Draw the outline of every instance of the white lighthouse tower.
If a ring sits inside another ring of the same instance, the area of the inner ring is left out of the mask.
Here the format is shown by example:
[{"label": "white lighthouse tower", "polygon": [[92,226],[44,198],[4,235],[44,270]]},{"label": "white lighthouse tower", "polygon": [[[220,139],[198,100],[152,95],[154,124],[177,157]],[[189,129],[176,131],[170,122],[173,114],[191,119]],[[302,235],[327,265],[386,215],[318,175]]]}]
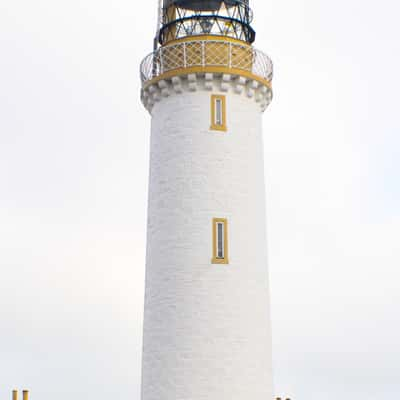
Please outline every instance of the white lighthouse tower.
[{"label": "white lighthouse tower", "polygon": [[142,400],[273,400],[271,356],[270,320],[265,223],[265,195],[264,190],[262,114],[271,100],[272,62],[266,55],[252,46],[255,36],[251,25],[253,15],[247,0],[164,0],[160,7],[160,17],[154,52],[144,59],[141,66],[142,102],[151,115],[151,144],[142,376]]}]

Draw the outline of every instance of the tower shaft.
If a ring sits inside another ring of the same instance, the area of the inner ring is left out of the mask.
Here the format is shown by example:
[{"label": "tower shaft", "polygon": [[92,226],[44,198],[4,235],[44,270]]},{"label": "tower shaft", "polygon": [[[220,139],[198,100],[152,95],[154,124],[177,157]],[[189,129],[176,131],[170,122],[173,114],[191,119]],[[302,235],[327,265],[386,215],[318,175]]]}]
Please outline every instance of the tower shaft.
[{"label": "tower shaft", "polygon": [[[163,22],[159,36],[161,47],[145,58],[141,66],[142,88],[142,101],[152,116],[146,271],[142,380],[142,400],[204,399],[273,400],[272,380],[270,324],[265,223],[265,199],[263,165],[262,113],[271,100],[272,65],[270,59],[250,45],[251,37],[246,35],[250,12],[247,2],[214,0],[204,1],[165,0],[163,11]],[[215,34],[214,22],[226,18],[227,25]],[[228,29],[237,19],[241,25],[235,34]],[[183,23],[186,28],[189,20],[193,31],[180,32]],[[243,17],[236,15],[234,7],[242,7]],[[236,34],[242,35],[243,40],[235,38]]]}]

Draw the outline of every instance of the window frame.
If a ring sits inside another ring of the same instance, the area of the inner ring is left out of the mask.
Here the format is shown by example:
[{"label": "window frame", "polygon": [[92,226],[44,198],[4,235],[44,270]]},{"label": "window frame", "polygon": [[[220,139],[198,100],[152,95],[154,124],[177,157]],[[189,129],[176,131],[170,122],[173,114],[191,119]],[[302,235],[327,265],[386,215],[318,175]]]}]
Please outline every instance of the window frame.
[{"label": "window frame", "polygon": [[[213,264],[229,264],[228,253],[228,222],[226,218],[213,218],[212,223],[212,247],[213,245],[212,254],[213,254],[212,261]],[[223,257],[219,257],[219,243],[220,243],[218,231],[218,226],[222,225],[222,253]]]},{"label": "window frame", "polygon": [[[226,120],[226,95],[217,95],[213,94],[215,95],[211,95],[211,123],[210,130],[227,131]],[[218,104],[220,104],[220,112],[217,110]],[[216,121],[219,116],[221,120]]]}]

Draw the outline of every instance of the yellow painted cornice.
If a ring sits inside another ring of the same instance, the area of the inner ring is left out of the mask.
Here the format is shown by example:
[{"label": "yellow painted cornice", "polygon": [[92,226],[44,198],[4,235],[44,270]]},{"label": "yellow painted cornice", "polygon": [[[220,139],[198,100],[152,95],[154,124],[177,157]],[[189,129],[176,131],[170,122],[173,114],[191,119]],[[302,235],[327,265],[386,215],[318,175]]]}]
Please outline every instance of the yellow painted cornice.
[{"label": "yellow painted cornice", "polygon": [[143,89],[155,84],[160,81],[170,79],[175,76],[182,76],[199,73],[203,74],[207,73],[226,74],[241,76],[249,79],[254,80],[271,89],[272,89],[271,82],[263,78],[248,71],[240,69],[221,66],[197,66],[195,67],[183,68],[179,68],[172,70],[166,72],[148,81],[144,84]]}]

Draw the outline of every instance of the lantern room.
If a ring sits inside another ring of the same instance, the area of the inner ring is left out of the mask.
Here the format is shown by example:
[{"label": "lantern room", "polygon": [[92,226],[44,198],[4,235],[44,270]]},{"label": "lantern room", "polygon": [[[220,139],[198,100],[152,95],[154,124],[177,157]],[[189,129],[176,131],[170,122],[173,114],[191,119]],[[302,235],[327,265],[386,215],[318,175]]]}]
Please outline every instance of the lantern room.
[{"label": "lantern room", "polygon": [[158,35],[158,41],[162,46],[172,41],[186,37],[203,35],[212,36],[223,36],[242,41],[250,44],[254,42],[255,38],[255,33],[250,25],[252,21],[253,15],[247,0],[164,0],[161,14],[161,26]]}]

